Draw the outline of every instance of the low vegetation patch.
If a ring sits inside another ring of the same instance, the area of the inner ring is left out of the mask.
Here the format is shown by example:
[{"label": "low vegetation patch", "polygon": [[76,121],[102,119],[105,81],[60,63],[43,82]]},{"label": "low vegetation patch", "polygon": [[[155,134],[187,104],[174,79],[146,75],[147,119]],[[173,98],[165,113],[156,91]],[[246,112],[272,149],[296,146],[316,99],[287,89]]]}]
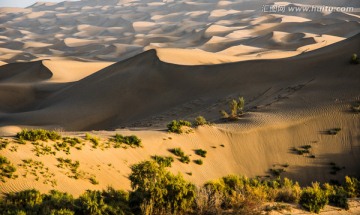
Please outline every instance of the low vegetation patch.
[{"label": "low vegetation patch", "polygon": [[335,128],[327,130],[327,134],[330,135],[337,135],[341,130],[341,128]]},{"label": "low vegetation patch", "polygon": [[21,140],[30,141],[40,141],[38,140],[45,141],[51,140],[55,141],[61,139],[61,135],[54,131],[50,131],[42,129],[33,129],[29,130],[25,129],[20,132],[16,134],[16,137]]},{"label": "low vegetation patch", "polygon": [[180,162],[188,164],[189,162],[190,164],[190,160],[189,155],[185,155],[184,150],[183,152],[181,148],[173,148],[175,149],[170,149],[169,151],[178,157],[180,157],[179,160]]},{"label": "low vegetation patch", "polygon": [[300,203],[302,207],[311,212],[317,213],[321,212],[319,211],[324,208],[326,204],[328,204],[329,201],[328,196],[325,190],[321,189],[320,184],[318,183],[313,183],[311,187],[308,187],[303,190],[301,194],[299,203]]},{"label": "low vegetation patch", "polygon": [[331,168],[330,174],[335,175],[340,171],[343,169],[345,169],[345,167],[341,167],[334,163],[335,162],[330,162],[329,164],[330,166],[330,170]]},{"label": "low vegetation patch", "polygon": [[168,150],[176,156],[181,157],[185,155],[184,150],[183,152],[181,148],[176,148]]},{"label": "low vegetation patch", "polygon": [[206,119],[202,116],[199,116],[195,118],[195,124],[196,126],[200,126],[209,124]]},{"label": "low vegetation patch", "polygon": [[44,144],[45,143],[33,142],[32,143],[34,146],[35,147],[31,150],[36,153],[34,154],[39,157],[41,156],[48,155],[56,155],[56,152],[52,150],[52,147]]},{"label": "low vegetation patch", "polygon": [[[144,161],[131,166],[131,172],[129,176],[132,190],[128,192],[114,189],[110,187],[102,191],[94,191],[88,190],[77,198],[73,198],[71,195],[54,190],[45,195],[36,190],[25,190],[20,192],[4,194],[0,202],[0,211],[5,214],[135,214],[262,214],[274,210],[280,211],[289,209],[284,203],[300,204],[306,210],[317,213],[328,203],[337,207],[348,209],[348,197],[360,197],[360,184],[358,179],[346,177],[344,185],[334,185],[314,183],[309,187],[301,188],[298,183],[286,178],[248,178],[243,176],[231,175],[206,183],[202,186],[197,187],[193,184],[185,180],[181,174],[175,175],[168,171],[165,166],[161,165],[154,161]],[[192,175],[191,171],[185,174]]]},{"label": "low vegetation patch", "polygon": [[98,137],[93,136],[88,133],[86,133],[85,136],[85,140],[87,140],[91,142],[93,145],[91,146],[95,149],[100,145],[100,141]]},{"label": "low vegetation patch", "polygon": [[207,151],[202,149],[196,149],[195,152],[195,154],[205,158],[207,153]]},{"label": "low vegetation patch", "polygon": [[7,149],[5,148],[9,145],[9,141],[8,140],[4,140],[4,139],[0,137],[0,150],[5,149]]},{"label": "low vegetation patch", "polygon": [[79,179],[82,175],[79,171],[80,162],[78,161],[72,161],[71,159],[65,158],[67,159],[61,158],[57,158],[58,163],[60,163],[56,166],[59,168],[70,170],[65,173],[69,178]]},{"label": "low vegetation patch", "polygon": [[356,113],[360,113],[360,102],[355,102],[351,107],[352,112]]},{"label": "low vegetation patch", "polygon": [[177,133],[180,134],[184,132],[182,129],[183,126],[190,127],[192,126],[191,122],[183,120],[178,120],[180,121],[174,120],[172,122],[167,125],[168,131],[173,133]]},{"label": "low vegetation patch", "polygon": [[359,64],[360,62],[360,60],[357,54],[355,53],[351,56],[350,63],[353,64]]},{"label": "low vegetation patch", "polygon": [[243,97],[239,97],[238,101],[235,99],[234,99],[229,103],[230,113],[228,113],[224,110],[221,110],[220,113],[221,114],[223,119],[230,120],[236,120],[240,118],[244,113],[245,100]]},{"label": "low vegetation patch", "polygon": [[298,148],[295,147],[293,148],[292,149],[293,152],[299,155],[309,154],[310,153],[310,149],[313,147],[310,145],[305,145],[303,146],[302,146]]},{"label": "low vegetation patch", "polygon": [[22,159],[22,164],[18,164],[18,166],[23,168],[26,172],[22,175],[24,178],[33,177],[35,181],[39,181],[41,178],[43,184],[49,184],[53,187],[57,186],[57,182],[54,178],[55,174],[50,172],[48,167],[45,167],[43,162],[34,160],[32,159],[24,159],[23,161]]},{"label": "low vegetation patch", "polygon": [[137,136],[133,135],[129,136],[125,136],[118,134],[117,133],[114,137],[110,138],[110,141],[114,143],[113,147],[116,148],[121,148],[119,147],[126,148],[127,148],[127,146],[133,147],[131,148],[143,147],[141,141]]},{"label": "low vegetation patch", "polygon": [[6,157],[0,155],[0,181],[4,183],[6,180],[7,179],[14,179],[18,177],[16,174],[13,174],[16,172],[16,168],[10,163]]},{"label": "low vegetation patch", "polygon": [[194,164],[195,163],[199,165],[202,165],[203,163],[204,162],[200,159],[196,159],[198,160],[194,160]]},{"label": "low vegetation patch", "polygon": [[171,167],[172,163],[174,162],[174,158],[170,156],[160,156],[157,155],[150,157],[158,164],[165,167]]}]

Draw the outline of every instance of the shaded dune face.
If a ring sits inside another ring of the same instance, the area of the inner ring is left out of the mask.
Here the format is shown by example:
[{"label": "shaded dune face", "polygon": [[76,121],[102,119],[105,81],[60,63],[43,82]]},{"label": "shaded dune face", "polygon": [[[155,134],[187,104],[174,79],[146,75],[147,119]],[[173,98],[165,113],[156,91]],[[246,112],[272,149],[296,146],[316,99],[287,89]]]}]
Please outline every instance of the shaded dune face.
[{"label": "shaded dune face", "polygon": [[[28,111],[2,115],[1,125],[15,125],[19,123],[37,126],[56,125],[68,130],[112,129],[124,126],[143,126],[156,125],[163,126],[169,120],[175,117],[192,117],[192,114],[208,112],[213,119],[219,119],[218,111],[226,104],[226,98],[242,95],[249,99],[248,108],[267,105],[271,95],[263,95],[267,90],[280,92],[305,83],[312,83],[308,90],[313,90],[312,94],[307,95],[307,103],[300,102],[301,94],[294,97],[291,101],[291,107],[285,106],[283,111],[319,108],[331,104],[335,95],[345,95],[346,100],[356,97],[359,91],[359,78],[355,73],[357,68],[348,63],[349,54],[357,51],[360,45],[359,34],[345,41],[321,49],[288,59],[260,61],[251,61],[219,65],[201,66],[182,66],[161,62],[153,49],[126,60],[109,66],[83,79],[72,83],[52,85],[51,83],[33,85],[37,96],[28,107]],[[27,64],[11,64],[7,67],[20,67]],[[167,112],[179,108],[173,116]],[[219,106],[215,108],[209,108],[215,104]],[[283,93],[271,96],[278,97]],[[159,122],[154,118],[162,118]],[[28,65],[41,64],[37,62]]]},{"label": "shaded dune face", "polygon": [[[276,12],[269,13],[262,11],[263,6],[277,4],[284,5],[288,8],[292,7],[323,6],[335,6],[358,7],[358,1],[310,1],[294,0],[283,3],[276,1],[217,1],[210,0],[202,1],[167,1],[163,2],[153,1],[103,1],[87,0],[83,1],[52,3],[38,3],[24,9],[1,8],[0,49],[1,53],[0,60],[8,63],[41,59],[48,57],[70,57],[83,60],[110,61],[120,61],[136,55],[150,49],[166,48],[197,49],[212,53],[222,53],[221,61],[230,62],[245,60],[241,56],[252,59],[270,58],[265,53],[281,51],[286,53],[281,57],[287,57],[334,43],[350,37],[360,32],[359,15],[355,12],[338,12],[328,13],[319,11],[311,12]],[[248,52],[241,48],[233,48],[242,45],[258,48],[254,51]],[[163,55],[162,60],[173,63],[180,61],[167,60]]]}]

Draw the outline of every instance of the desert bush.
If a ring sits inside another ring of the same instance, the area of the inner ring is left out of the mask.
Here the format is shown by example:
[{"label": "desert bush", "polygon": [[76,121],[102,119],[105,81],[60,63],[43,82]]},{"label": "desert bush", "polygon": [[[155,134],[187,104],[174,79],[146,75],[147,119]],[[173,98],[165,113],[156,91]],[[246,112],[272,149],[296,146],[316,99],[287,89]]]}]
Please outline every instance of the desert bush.
[{"label": "desert bush", "polygon": [[129,177],[133,191],[130,195],[130,204],[133,209],[135,214],[160,214],[165,212],[173,214],[185,211],[191,206],[195,197],[195,185],[185,181],[181,175],[174,175],[168,171],[162,166],[153,161],[144,161],[131,166],[131,173]]},{"label": "desert bush", "polygon": [[142,147],[141,140],[137,136],[133,135],[129,136],[125,136],[118,134],[117,133],[114,137],[110,138],[110,141],[115,143],[114,146],[114,148],[120,148],[122,143],[129,146],[133,148],[140,147]]},{"label": "desert bush", "polygon": [[195,163],[199,165],[202,165],[203,163],[204,162],[200,159],[196,159],[198,160],[194,160],[194,164]]},{"label": "desert bush", "polygon": [[351,56],[350,63],[353,64],[359,64],[360,62],[360,60],[357,54],[355,53]]},{"label": "desert bush", "polygon": [[182,129],[183,126],[191,127],[192,126],[191,122],[183,120],[178,120],[180,121],[173,120],[172,122],[167,125],[168,131],[171,132],[181,134],[183,132]]},{"label": "desert bush", "polygon": [[196,149],[195,151],[195,155],[196,154],[200,156],[205,158],[206,157],[207,151],[205,150],[200,149]]},{"label": "desert bush", "polygon": [[188,155],[183,155],[185,156],[181,156],[179,160],[180,162],[188,164],[189,162],[190,164],[190,159]]},{"label": "desert bush", "polygon": [[326,204],[328,204],[328,197],[326,191],[322,190],[319,184],[320,183],[313,183],[311,187],[304,188],[301,194],[299,203],[307,210],[311,212],[319,213],[321,209],[323,209]]},{"label": "desert bush", "polygon": [[75,209],[73,196],[67,193],[62,192],[54,190],[50,190],[49,193],[42,196],[43,197],[39,212],[41,213],[39,214],[74,214],[74,209]]},{"label": "desert bush", "polygon": [[346,191],[343,187],[339,186],[333,186],[327,183],[325,184],[324,185],[324,189],[329,199],[329,204],[333,205],[334,206],[342,208],[346,210],[350,209],[349,208],[349,204]]},{"label": "desert bush", "polygon": [[59,163],[57,166],[58,168],[67,169],[71,172],[67,172],[66,175],[70,178],[78,179],[81,175],[79,171],[78,172],[79,165],[80,167],[80,162],[78,161],[72,161],[71,159],[65,158],[67,159],[61,158],[57,158],[57,160]]},{"label": "desert bush", "polygon": [[8,147],[9,141],[5,140],[4,141],[1,137],[0,139],[0,150],[5,149],[6,149],[7,145]]},{"label": "desert bush", "polygon": [[277,177],[281,175],[281,173],[285,172],[287,171],[283,168],[270,168],[269,170],[271,174]]},{"label": "desert bush", "polygon": [[238,101],[234,99],[230,101],[229,106],[230,110],[230,114],[228,114],[225,110],[221,110],[220,112],[222,116],[222,118],[231,120],[235,120],[239,118],[242,114],[244,114],[245,99],[243,97],[239,97]]},{"label": "desert bush", "polygon": [[280,182],[280,186],[277,190],[275,201],[280,202],[292,203],[296,203],[299,201],[301,192],[301,188],[297,182],[295,183],[289,179],[287,178],[283,178]]},{"label": "desert bush", "polygon": [[77,207],[77,212],[78,214],[89,215],[99,215],[106,214],[107,206],[102,195],[100,191],[94,191],[88,190],[83,194],[77,199],[76,199],[75,203]]},{"label": "desert bush", "polygon": [[96,149],[99,145],[100,143],[100,141],[98,137],[93,136],[88,133],[86,133],[85,136],[85,140],[89,140],[93,145],[92,147]]},{"label": "desert bush", "polygon": [[360,195],[360,181],[356,178],[351,177],[347,176],[345,178],[345,182],[344,187],[345,191],[346,191],[349,198],[359,197]]},{"label": "desert bush", "polygon": [[204,117],[203,116],[199,116],[195,118],[195,124],[198,126],[204,125],[208,124],[208,123]]},{"label": "desert bush", "polygon": [[184,150],[183,152],[181,148],[175,148],[168,150],[176,156],[181,157],[185,155]]},{"label": "desert bush", "polygon": [[329,129],[327,132],[327,134],[331,135],[335,135],[339,133],[341,130],[341,128],[332,128],[334,129]]},{"label": "desert bush", "polygon": [[172,163],[173,161],[174,163],[174,158],[170,156],[158,156],[156,155],[151,157],[154,161],[160,165],[164,166],[165,167],[171,167]]},{"label": "desert bush", "polygon": [[25,129],[20,132],[16,134],[16,137],[21,140],[32,141],[36,141],[40,140],[45,141],[49,140],[49,139],[54,141],[57,140],[61,139],[61,135],[54,131],[50,131],[42,129],[33,129],[29,130]]},{"label": "desert bush", "polygon": [[354,113],[360,113],[360,101],[358,102],[356,102],[352,104],[351,109]]},{"label": "desert bush", "polygon": [[13,179],[17,178],[17,175],[13,174],[16,172],[16,168],[9,162],[7,158],[0,155],[0,180],[1,182],[5,182],[6,178],[9,179]]},{"label": "desert bush", "polygon": [[34,154],[39,157],[42,155],[56,155],[56,152],[51,149],[53,148],[49,146],[44,144],[45,143],[33,142],[32,143],[34,146],[35,147],[31,150],[36,153]]},{"label": "desert bush", "polygon": [[94,185],[100,184],[99,183],[95,176],[93,176],[89,178],[90,183]]}]

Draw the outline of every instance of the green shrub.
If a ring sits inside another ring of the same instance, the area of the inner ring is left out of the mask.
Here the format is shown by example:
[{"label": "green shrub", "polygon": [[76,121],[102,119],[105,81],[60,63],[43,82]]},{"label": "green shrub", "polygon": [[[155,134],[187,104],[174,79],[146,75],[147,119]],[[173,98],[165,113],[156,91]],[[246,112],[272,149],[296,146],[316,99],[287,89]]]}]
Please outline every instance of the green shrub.
[{"label": "green shrub", "polygon": [[307,210],[311,212],[319,213],[321,209],[325,208],[324,207],[328,202],[328,197],[325,191],[321,189],[319,183],[314,183],[313,182],[312,187],[308,187],[303,190],[301,194],[299,203]]},{"label": "green shrub", "polygon": [[358,179],[347,176],[345,178],[345,182],[344,187],[345,191],[346,191],[349,198],[359,197],[360,195],[360,181]]},{"label": "green shrub", "polygon": [[351,56],[350,63],[353,64],[359,64],[360,62],[360,60],[356,53],[355,53]]},{"label": "green shrub", "polygon": [[88,133],[86,133],[85,136],[85,140],[89,140],[93,145],[92,147],[95,149],[99,146],[100,142],[98,137],[93,136]]},{"label": "green shrub", "polygon": [[281,173],[286,172],[285,169],[281,168],[278,168],[274,169],[276,168],[271,168],[270,171],[271,174],[275,176],[280,176]]},{"label": "green shrub", "polygon": [[9,143],[10,142],[6,140],[2,140],[0,137],[0,150],[5,149],[6,149],[6,148]]},{"label": "green shrub", "polygon": [[57,166],[58,168],[67,169],[71,172],[67,172],[66,175],[70,178],[78,179],[81,175],[78,170],[78,169],[80,166],[80,162],[78,161],[74,161],[74,163],[71,159],[65,158],[67,159],[61,158],[57,158],[57,160],[59,163]]},{"label": "green shrub", "polygon": [[234,99],[230,101],[229,106],[230,110],[230,114],[228,114],[225,110],[221,110],[220,112],[222,116],[222,118],[231,120],[235,120],[239,118],[240,116],[244,114],[245,99],[243,97],[239,97],[239,99],[238,101]]},{"label": "green shrub", "polygon": [[173,161],[174,163],[174,158],[170,156],[160,156],[154,155],[156,156],[152,156],[152,159],[157,163],[160,165],[164,166],[165,167],[171,167],[172,163]]},{"label": "green shrub", "polygon": [[33,129],[29,130],[25,129],[20,132],[16,134],[16,136],[19,140],[34,141],[43,140],[41,141],[54,140],[52,141],[59,140],[61,137],[61,135],[54,131],[50,131],[42,129]]},{"label": "green shrub", "polygon": [[16,172],[16,168],[9,162],[7,158],[0,155],[0,181],[4,183],[6,178],[10,179],[14,179],[17,178],[17,175],[13,174]]},{"label": "green shrub", "polygon": [[181,175],[174,175],[168,171],[162,166],[153,161],[144,161],[142,162],[131,166],[131,173],[129,177],[133,191],[130,195],[130,204],[135,214],[160,214],[165,212],[171,214],[177,214],[189,209],[193,202],[195,197],[195,185],[185,181]]},{"label": "green shrub", "polygon": [[107,208],[107,206],[102,195],[100,191],[94,191],[88,190],[83,194],[77,199],[76,199],[75,203],[77,207],[77,211],[79,214],[90,215],[97,215],[106,214]]},{"label": "green shrub", "polygon": [[185,156],[181,156],[179,160],[180,162],[188,164],[189,162],[190,164],[190,159],[188,155],[183,155]]},{"label": "green shrub", "polygon": [[325,191],[329,199],[329,203],[334,206],[342,208],[346,210],[350,209],[349,208],[349,204],[346,191],[343,187],[339,186],[333,186],[327,183],[323,185],[325,186],[324,187]]},{"label": "green shrub", "polygon": [[199,116],[195,118],[195,124],[198,126],[204,125],[208,124],[208,123],[204,117],[203,116]]},{"label": "green shrub", "polygon": [[168,131],[171,132],[180,134],[184,131],[182,131],[182,126],[192,127],[190,126],[192,126],[191,122],[186,121],[182,120],[176,121],[177,120],[173,120],[172,122],[167,125]]},{"label": "green shrub", "polygon": [[99,183],[94,176],[92,177],[90,177],[89,180],[91,184],[95,185],[99,184]]},{"label": "green shrub", "polygon": [[198,160],[194,160],[194,164],[195,163],[199,165],[202,165],[203,163],[204,162],[200,159],[196,159]]},{"label": "green shrub", "polygon": [[205,158],[207,153],[207,151],[201,149],[197,149],[196,151],[195,149],[195,154],[199,155],[200,156]]},{"label": "green shrub", "polygon": [[123,136],[119,134],[117,134],[112,138],[110,138],[110,141],[115,143],[114,146],[114,148],[120,148],[122,143],[129,146],[133,148],[140,147],[142,147],[141,141],[138,137],[134,135],[128,136]]},{"label": "green shrub", "polygon": [[181,148],[176,148],[168,150],[176,156],[181,157],[185,155],[184,150],[183,152]]}]

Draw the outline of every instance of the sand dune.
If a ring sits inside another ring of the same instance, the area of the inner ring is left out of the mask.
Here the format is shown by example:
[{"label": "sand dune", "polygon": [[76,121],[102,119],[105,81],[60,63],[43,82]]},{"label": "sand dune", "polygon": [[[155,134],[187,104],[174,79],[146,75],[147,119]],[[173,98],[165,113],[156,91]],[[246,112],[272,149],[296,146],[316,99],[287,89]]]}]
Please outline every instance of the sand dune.
[{"label": "sand dune", "polygon": [[[0,47],[22,52],[16,53],[11,51],[3,52],[2,62],[15,62],[41,59],[45,57],[73,57],[89,60],[119,61],[130,57],[141,52],[130,50],[119,53],[116,48],[110,48],[115,44],[134,45],[141,46],[144,51],[153,48],[201,49],[205,55],[194,61],[202,62],[208,54],[220,54],[217,58],[225,58],[232,61],[247,60],[251,54],[243,51],[231,52],[224,51],[232,47],[252,46],[262,49],[255,59],[264,59],[286,57],[323,47],[333,43],[324,43],[315,38],[325,35],[346,39],[360,32],[359,15],[354,12],[289,12],[288,7],[306,7],[315,5],[359,7],[355,2],[303,1],[295,0],[286,2],[266,1],[267,5],[282,5],[288,8],[283,12],[262,12],[264,2],[259,0],[255,1],[212,1],[208,0],[200,2],[188,1],[161,2],[153,1],[141,2],[105,1],[82,1],[55,3],[37,3],[25,9],[1,8],[1,14],[3,27],[0,31],[1,40]],[[312,34],[313,36],[290,41],[285,38],[276,41],[278,32],[293,35]],[[224,42],[218,42],[215,48],[212,44],[215,38],[223,38]],[[51,48],[45,50],[46,44],[52,44]],[[32,47],[23,52],[24,44],[26,48]],[[71,49],[88,45],[80,49]],[[243,56],[238,59],[240,52]],[[253,45],[258,42],[262,45]],[[272,55],[268,53],[277,53]]]},{"label": "sand dune", "polygon": [[[270,168],[288,164],[284,175],[298,181],[304,185],[314,180],[323,181],[343,179],[345,175],[359,176],[358,167],[360,160],[359,129],[359,115],[348,111],[351,103],[360,99],[358,67],[348,63],[348,55],[360,48],[360,34],[347,40],[313,51],[287,59],[250,61],[227,64],[206,66],[183,66],[165,63],[157,58],[162,54],[151,50],[124,61],[111,65],[76,82],[59,84],[67,80],[55,76],[69,76],[68,79],[79,79],[80,75],[72,77],[70,72],[51,61],[11,64],[1,67],[3,71],[10,66],[16,70],[33,65],[28,71],[37,71],[35,66],[43,68],[43,64],[54,72],[54,76],[44,78],[42,74],[33,75],[38,80],[25,86],[21,77],[5,77],[1,79],[3,89],[18,80],[18,95],[10,95],[12,99],[34,98],[19,108],[27,112],[19,110],[8,114],[5,105],[1,105],[1,133],[8,134],[19,131],[19,127],[32,127],[59,128],[69,130],[114,129],[124,126],[134,126],[138,128],[93,132],[104,141],[116,132],[126,135],[134,134],[143,139],[144,149],[116,149],[108,150],[92,149],[88,141],[82,151],[74,150],[67,156],[60,153],[56,156],[65,156],[80,161],[80,170],[95,175],[100,184],[94,185],[84,179],[69,179],[61,169],[56,168],[56,157],[47,155],[37,158],[33,153],[31,144],[21,145],[16,153],[6,150],[1,152],[16,164],[21,163],[21,159],[31,158],[42,161],[55,173],[58,184],[55,188],[77,195],[88,189],[101,189],[111,185],[117,188],[129,189],[129,182],[127,176],[130,172],[129,165],[148,158],[152,155],[171,155],[168,149],[180,146],[193,159],[197,158],[193,150],[199,148],[207,150],[208,154],[201,166],[194,163],[184,164],[176,160],[171,170],[175,173],[180,172],[189,180],[199,185],[207,181],[229,174],[243,174],[251,177],[268,175]],[[195,129],[193,133],[178,135],[161,131],[166,123],[175,118],[192,119],[198,115],[204,115],[207,119],[217,122],[214,126],[206,126]],[[227,108],[229,99],[240,95],[245,96],[247,114],[237,123],[222,123],[219,119],[218,111]],[[15,180],[10,180],[0,188],[1,193],[35,187],[44,192],[54,188],[40,181],[20,177]],[[292,152],[290,148],[311,145],[311,155],[299,155]],[[330,173],[330,161],[346,168],[334,175]],[[342,128],[338,135],[327,135],[326,130],[337,127]],[[11,106],[11,99],[4,94],[0,95]],[[84,135],[80,132],[69,132],[64,135]],[[52,83],[50,79],[55,79],[58,83]],[[25,88],[21,93],[20,87]],[[186,173],[192,172],[191,176]]]}]

